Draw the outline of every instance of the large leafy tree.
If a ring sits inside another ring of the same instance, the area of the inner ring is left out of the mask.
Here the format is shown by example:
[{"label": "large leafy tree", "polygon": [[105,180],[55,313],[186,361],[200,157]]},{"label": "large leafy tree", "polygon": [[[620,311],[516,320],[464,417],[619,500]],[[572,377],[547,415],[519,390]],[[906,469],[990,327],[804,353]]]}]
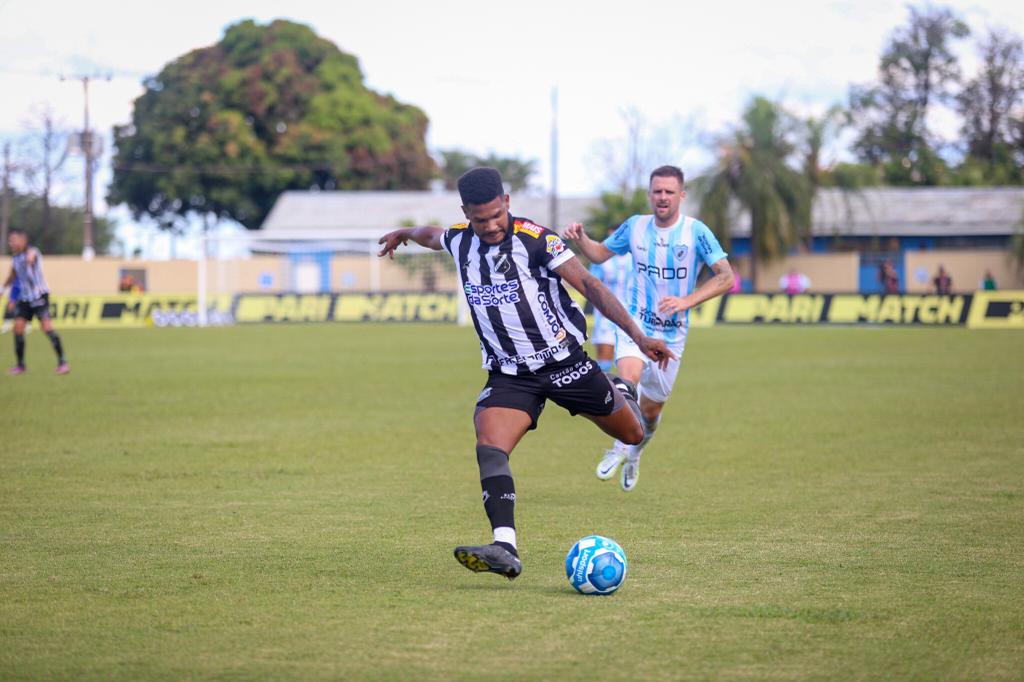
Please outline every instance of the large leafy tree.
[{"label": "large leafy tree", "polygon": [[280,20],[261,26],[249,20],[230,26],[217,44],[190,52],[167,64],[159,74],[145,81],[145,92],[136,100],[131,124],[115,127],[114,177],[107,200],[113,204],[127,204],[137,217],[148,216],[171,228],[190,215],[202,214],[235,220],[250,229],[258,228],[281,192],[288,189],[409,189],[426,187],[436,169],[424,146],[428,120],[421,110],[366,88],[357,58],[345,53],[304,25]]},{"label": "large leafy tree", "polygon": [[878,84],[851,88],[850,101],[851,122],[859,133],[853,148],[862,161],[882,168],[886,182],[899,185],[923,184],[930,185],[943,183],[947,168],[936,150],[937,141],[928,128],[928,114],[936,104],[951,101],[953,87],[960,78],[959,64],[953,50],[956,41],[968,35],[968,26],[948,8],[926,6],[922,8],[911,7],[908,23],[895,31],[880,59]]},{"label": "large leafy tree", "polygon": [[961,180],[970,184],[1024,184],[1024,146],[1014,139],[1016,130],[1024,124],[1024,40],[1010,32],[993,30],[979,44],[981,63],[979,73],[967,83],[957,97],[957,109],[963,120],[962,134],[966,144],[966,156],[961,172]]},{"label": "large leafy tree", "polygon": [[696,184],[701,195],[700,218],[714,229],[726,248],[730,240],[728,227],[733,217],[733,206],[738,205],[751,216],[752,274],[756,277],[757,259],[767,260],[783,255],[788,249],[801,243],[810,236],[812,189],[808,176],[793,167],[801,132],[801,123],[777,104],[762,97],[756,97],[743,113],[741,126],[717,142],[719,156],[714,170]]}]

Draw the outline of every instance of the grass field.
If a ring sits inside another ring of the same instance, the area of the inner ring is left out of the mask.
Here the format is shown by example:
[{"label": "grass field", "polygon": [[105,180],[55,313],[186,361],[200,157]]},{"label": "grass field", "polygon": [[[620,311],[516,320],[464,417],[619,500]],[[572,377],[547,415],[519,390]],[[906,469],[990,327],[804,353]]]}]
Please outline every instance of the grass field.
[{"label": "grass field", "polygon": [[[1024,334],[941,329],[717,328],[693,331],[679,384],[631,495],[592,472],[606,441],[592,424],[550,407],[512,457],[524,574],[516,581],[466,572],[450,556],[454,544],[490,541],[478,483],[470,413],[485,379],[472,331],[448,326],[296,325],[190,330],[66,331],[64,336],[74,373],[53,377],[53,355],[41,333],[29,336],[29,374],[0,380],[0,408],[5,422],[0,459],[0,679],[627,679],[1021,679],[1024,675]],[[564,554],[577,538],[594,532],[614,537],[630,555],[630,574],[622,590],[609,598],[574,594],[563,576]]]}]

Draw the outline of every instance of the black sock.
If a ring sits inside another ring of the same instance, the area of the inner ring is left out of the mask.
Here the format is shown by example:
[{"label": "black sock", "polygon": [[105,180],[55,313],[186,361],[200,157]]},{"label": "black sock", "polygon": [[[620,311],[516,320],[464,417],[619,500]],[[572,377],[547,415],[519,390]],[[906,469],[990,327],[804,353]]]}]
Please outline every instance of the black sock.
[{"label": "black sock", "polygon": [[[509,465],[509,454],[497,447],[478,444],[476,448],[485,510],[493,530],[500,528],[512,529],[512,542],[497,540],[493,543],[518,556],[514,543],[514,510],[516,497],[514,483]],[[504,531],[503,539],[509,535]]]},{"label": "black sock", "polygon": [[492,529],[499,527],[506,527],[515,528],[514,516],[515,498],[515,488],[513,478],[505,474],[484,479],[481,482],[485,510],[490,521]]},{"label": "black sock", "polygon": [[59,363],[64,364],[65,360],[61,342],[59,337],[56,331],[45,332],[49,338],[58,357]]},{"label": "black sock", "polygon": [[15,334],[14,337],[16,357],[18,367],[24,368],[24,358],[25,340],[23,334]]}]

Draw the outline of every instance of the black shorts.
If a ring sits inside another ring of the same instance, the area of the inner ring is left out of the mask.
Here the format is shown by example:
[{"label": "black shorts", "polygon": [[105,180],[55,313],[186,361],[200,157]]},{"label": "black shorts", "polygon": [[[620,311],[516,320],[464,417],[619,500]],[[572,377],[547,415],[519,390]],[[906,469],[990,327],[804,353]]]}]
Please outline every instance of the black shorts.
[{"label": "black shorts", "polygon": [[42,297],[28,301],[19,300],[17,304],[16,313],[16,318],[24,318],[30,322],[34,316],[41,321],[50,319],[49,304],[49,295],[45,293]]},{"label": "black shorts", "polygon": [[582,351],[565,361],[549,365],[534,373],[526,375],[508,375],[492,371],[477,401],[477,408],[504,407],[522,410],[530,415],[532,421],[530,429],[535,429],[540,415],[548,398],[574,415],[581,413],[594,416],[604,416],[610,414],[623,404],[621,395],[598,365]]}]

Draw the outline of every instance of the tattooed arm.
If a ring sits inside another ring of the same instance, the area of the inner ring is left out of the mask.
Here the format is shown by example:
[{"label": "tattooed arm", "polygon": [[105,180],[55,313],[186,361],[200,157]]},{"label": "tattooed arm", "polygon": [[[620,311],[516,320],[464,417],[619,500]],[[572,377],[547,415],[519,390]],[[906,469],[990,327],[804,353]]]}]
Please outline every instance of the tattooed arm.
[{"label": "tattooed arm", "polygon": [[645,336],[632,318],[615,296],[607,287],[585,269],[577,258],[571,258],[554,270],[558,275],[576,289],[604,315],[624,331],[638,346],[646,356],[664,366],[669,360],[675,358],[663,341]]}]

